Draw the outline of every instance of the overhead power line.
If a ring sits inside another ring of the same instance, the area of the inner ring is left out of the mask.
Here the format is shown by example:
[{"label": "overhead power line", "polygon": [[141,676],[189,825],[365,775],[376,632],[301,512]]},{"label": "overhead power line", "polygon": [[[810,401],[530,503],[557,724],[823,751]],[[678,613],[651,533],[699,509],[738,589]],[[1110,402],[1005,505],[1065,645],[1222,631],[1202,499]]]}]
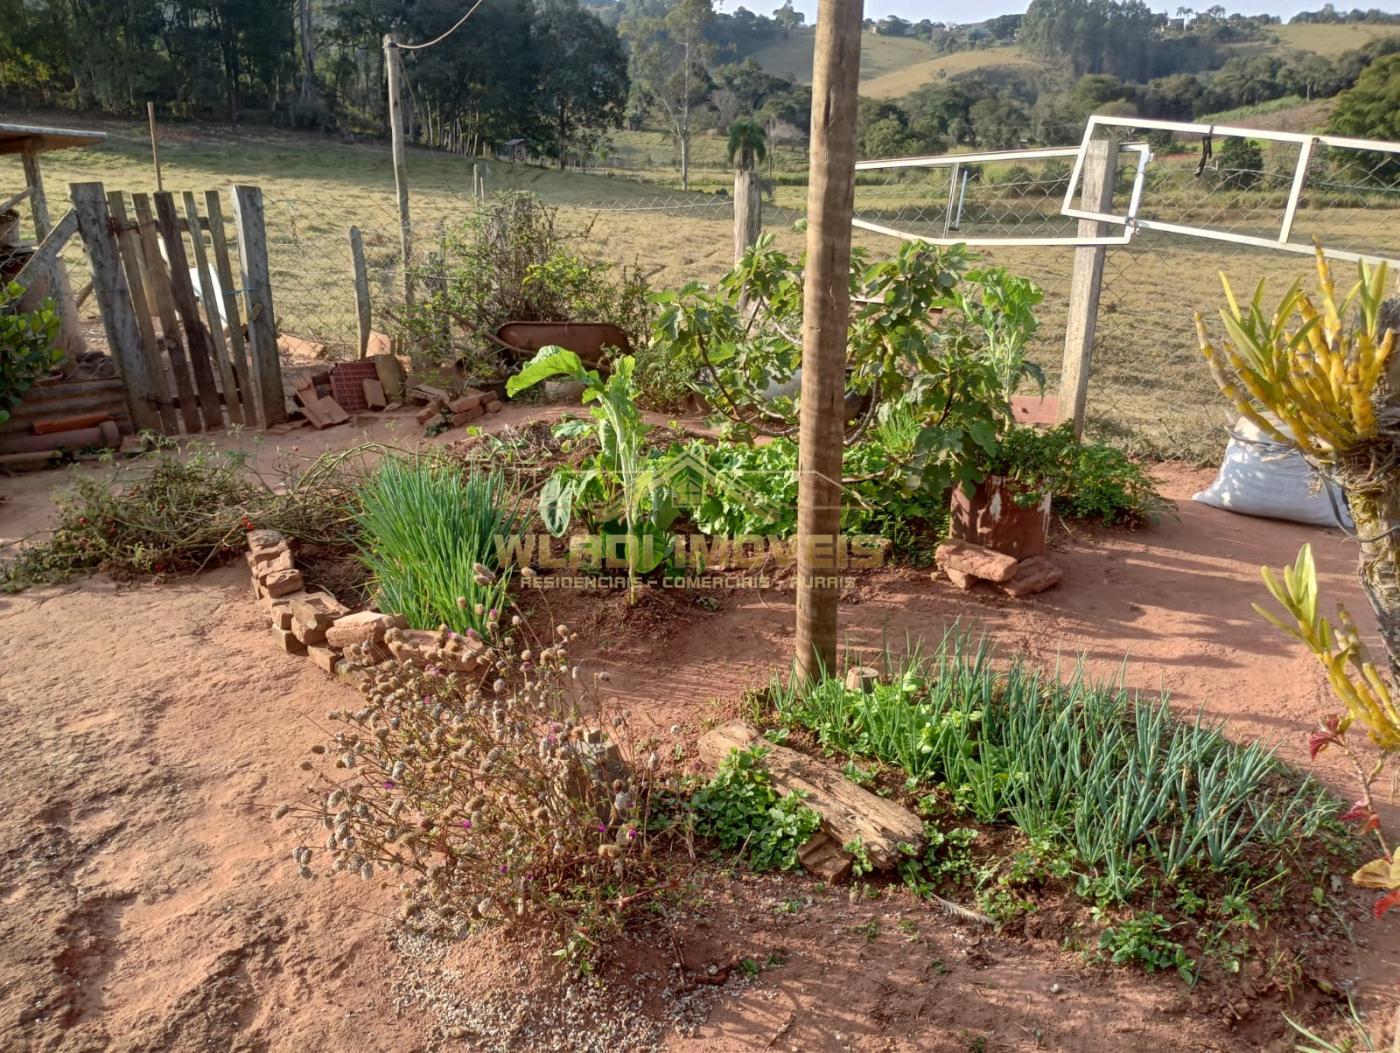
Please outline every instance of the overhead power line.
[{"label": "overhead power line", "polygon": [[477,0],[470,9],[453,25],[438,37],[420,44],[398,44],[394,45],[398,50],[407,51],[415,51],[429,48],[441,42],[450,36],[466,22],[484,2],[484,0]]}]

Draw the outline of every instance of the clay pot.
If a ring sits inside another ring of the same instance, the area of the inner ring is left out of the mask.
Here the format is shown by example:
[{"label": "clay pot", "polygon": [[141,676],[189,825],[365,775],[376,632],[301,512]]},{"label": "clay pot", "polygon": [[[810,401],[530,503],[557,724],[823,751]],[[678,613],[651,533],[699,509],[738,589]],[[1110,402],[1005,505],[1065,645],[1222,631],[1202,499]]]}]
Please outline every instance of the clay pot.
[{"label": "clay pot", "polygon": [[1016,503],[1015,496],[1026,492],[1023,487],[1003,477],[989,475],[969,496],[960,486],[954,489],[951,504],[950,538],[977,544],[1019,559],[1042,555],[1046,552],[1052,497],[1048,492],[1027,507]]}]

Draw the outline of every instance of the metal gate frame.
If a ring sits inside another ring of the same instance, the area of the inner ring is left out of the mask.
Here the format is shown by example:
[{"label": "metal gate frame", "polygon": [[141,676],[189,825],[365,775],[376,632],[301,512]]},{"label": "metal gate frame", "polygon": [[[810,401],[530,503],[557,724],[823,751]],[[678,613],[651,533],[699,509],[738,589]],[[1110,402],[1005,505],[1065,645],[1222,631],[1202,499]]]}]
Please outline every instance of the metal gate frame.
[{"label": "metal gate frame", "polygon": [[[1080,146],[1075,151],[1076,159],[1061,211],[1067,216],[1145,230],[1171,233],[1307,255],[1314,255],[1315,246],[1290,241],[1295,216],[1306,181],[1313,150],[1320,145],[1339,149],[1379,153],[1400,154],[1400,143],[1327,135],[1319,135],[1143,118],[1094,115],[1089,118]],[[1075,196],[1082,178],[1085,153],[1099,128],[1147,129],[1210,136],[1217,135],[1298,144],[1300,150],[1278,234],[1272,239],[1189,225],[1144,219],[1136,214],[1136,207],[1131,206],[1126,216],[1074,208]],[[1375,263],[1400,261],[1380,256],[1323,248],[1324,256],[1341,261]]]},{"label": "metal gate frame", "polygon": [[[1141,143],[1125,143],[1120,146],[1121,151],[1137,154],[1139,160],[1127,210],[1124,215],[1108,217],[1109,221],[1124,227],[1122,235],[1017,237],[949,237],[947,224],[942,238],[920,235],[856,218],[852,218],[852,225],[857,228],[902,239],[943,246],[959,244],[994,247],[1096,247],[1121,246],[1129,243],[1137,230],[1136,216],[1143,192],[1146,171],[1152,155],[1149,146]],[[1071,195],[1082,172],[1085,142],[1077,147],[1041,148],[870,160],[855,163],[856,172],[912,168],[950,168],[950,215],[962,165],[992,162],[1068,158],[1076,159],[1071,175]],[[1082,214],[1062,208],[1062,214],[1087,219],[1102,219],[1095,214]]]}]

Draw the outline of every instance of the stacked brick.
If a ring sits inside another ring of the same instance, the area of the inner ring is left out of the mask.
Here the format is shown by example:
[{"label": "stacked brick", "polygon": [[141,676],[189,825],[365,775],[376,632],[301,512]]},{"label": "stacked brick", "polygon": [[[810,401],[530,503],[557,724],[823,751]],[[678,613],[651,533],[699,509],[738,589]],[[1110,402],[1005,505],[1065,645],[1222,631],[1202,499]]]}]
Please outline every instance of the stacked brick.
[{"label": "stacked brick", "polygon": [[443,628],[437,631],[411,630],[402,615],[366,610],[352,612],[325,591],[307,590],[300,570],[296,569],[292,542],[275,530],[257,530],[249,532],[247,560],[252,574],[252,589],[268,618],[279,646],[289,654],[307,656],[326,673],[354,679],[358,671],[391,659],[403,662],[414,662],[446,672],[484,671],[489,665],[481,644]]},{"label": "stacked brick", "polygon": [[496,413],[502,409],[502,402],[494,392],[486,392],[470,389],[458,396],[452,397],[442,390],[431,386],[418,384],[409,391],[409,397],[426,403],[417,415],[418,422],[425,427],[437,421],[445,421],[449,427],[458,427],[466,425],[488,413]]},{"label": "stacked brick", "polygon": [[1044,556],[1032,556],[1022,559],[970,542],[951,540],[939,546],[934,554],[939,568],[950,581],[960,589],[970,590],[978,580],[989,582],[1012,598],[1022,598],[1048,589],[1059,583],[1063,572]]}]

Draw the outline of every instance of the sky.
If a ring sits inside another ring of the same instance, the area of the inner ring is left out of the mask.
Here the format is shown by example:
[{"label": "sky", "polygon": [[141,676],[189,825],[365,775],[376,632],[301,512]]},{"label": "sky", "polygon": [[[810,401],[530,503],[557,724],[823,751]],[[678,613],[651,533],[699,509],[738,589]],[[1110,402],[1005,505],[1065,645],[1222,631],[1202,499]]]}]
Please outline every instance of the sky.
[{"label": "sky", "polygon": [[[969,3],[964,0],[865,0],[866,17],[875,18],[897,15],[911,21],[927,18],[937,21],[974,22],[1003,14],[1024,12],[1030,0],[995,0],[989,3]],[[1255,0],[1239,0],[1235,3],[1219,0],[1229,11],[1250,14],[1267,12],[1285,18],[1300,11],[1320,9],[1327,0],[1272,0],[1266,3]],[[1384,11],[1400,13],[1400,0],[1332,0],[1339,10],[1379,8]],[[721,9],[731,10],[743,5],[761,14],[781,5],[781,0],[726,0]],[[1157,10],[1173,12],[1180,6],[1209,7],[1217,0],[1173,0],[1169,4],[1148,0],[1149,6]],[[794,6],[805,13],[810,24],[815,18],[817,0],[794,0]]]}]

